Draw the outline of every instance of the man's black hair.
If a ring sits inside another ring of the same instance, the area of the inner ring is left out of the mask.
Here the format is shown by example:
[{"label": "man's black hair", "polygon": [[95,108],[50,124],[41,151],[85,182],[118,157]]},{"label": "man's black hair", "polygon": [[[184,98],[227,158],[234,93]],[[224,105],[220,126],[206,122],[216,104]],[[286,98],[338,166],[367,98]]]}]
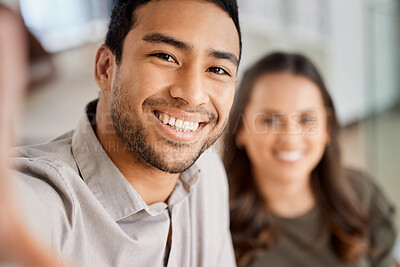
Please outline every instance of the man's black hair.
[{"label": "man's black hair", "polygon": [[[147,3],[152,0],[116,0],[111,15],[111,19],[109,24],[108,31],[106,38],[105,43],[115,55],[117,64],[121,62],[123,43],[125,38],[134,25],[135,21],[134,13],[138,7]],[[238,16],[238,6],[236,0],[204,0],[206,1],[215,3],[220,6],[223,10],[227,12],[232,19],[236,27],[239,37],[240,52],[239,59],[240,59],[242,48],[241,34]]]}]

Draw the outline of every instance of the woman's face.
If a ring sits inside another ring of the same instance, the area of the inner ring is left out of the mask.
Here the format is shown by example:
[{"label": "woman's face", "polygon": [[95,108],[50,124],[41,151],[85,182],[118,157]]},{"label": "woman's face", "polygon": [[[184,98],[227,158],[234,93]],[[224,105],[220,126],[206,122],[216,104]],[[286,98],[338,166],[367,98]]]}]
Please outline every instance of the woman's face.
[{"label": "woman's face", "polygon": [[319,88],[314,82],[303,76],[287,73],[265,74],[256,80],[250,100],[244,111],[243,122],[236,139],[238,146],[243,146],[249,157],[256,176],[266,177],[274,179],[283,179],[289,182],[294,179],[309,178],[312,171],[320,161],[330,139],[328,131],[327,114]]}]

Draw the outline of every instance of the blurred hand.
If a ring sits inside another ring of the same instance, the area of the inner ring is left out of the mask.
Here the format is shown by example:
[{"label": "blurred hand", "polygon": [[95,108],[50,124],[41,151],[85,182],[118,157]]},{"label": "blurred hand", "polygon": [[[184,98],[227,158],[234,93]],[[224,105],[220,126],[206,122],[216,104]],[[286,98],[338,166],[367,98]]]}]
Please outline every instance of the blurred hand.
[{"label": "blurred hand", "polygon": [[8,155],[10,148],[15,144],[15,126],[17,125],[20,105],[27,81],[27,58],[25,32],[22,22],[19,17],[0,5],[0,262],[15,263],[25,266],[62,266],[57,257],[42,245],[37,242],[24,224],[19,212],[18,213],[17,197],[14,193],[9,175],[9,171],[11,164]]}]

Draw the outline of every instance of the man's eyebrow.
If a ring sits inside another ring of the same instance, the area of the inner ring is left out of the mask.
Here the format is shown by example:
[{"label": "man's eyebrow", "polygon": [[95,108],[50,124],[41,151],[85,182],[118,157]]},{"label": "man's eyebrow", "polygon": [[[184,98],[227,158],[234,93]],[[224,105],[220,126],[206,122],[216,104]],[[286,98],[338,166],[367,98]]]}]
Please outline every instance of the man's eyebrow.
[{"label": "man's eyebrow", "polygon": [[157,43],[163,43],[171,45],[185,51],[187,51],[191,50],[191,46],[184,42],[178,40],[172,37],[159,33],[154,33],[146,35],[141,39],[148,42]]},{"label": "man's eyebrow", "polygon": [[239,62],[239,60],[233,53],[221,51],[211,49],[209,52],[209,55],[218,59],[226,59],[230,61],[236,66],[238,66]]}]

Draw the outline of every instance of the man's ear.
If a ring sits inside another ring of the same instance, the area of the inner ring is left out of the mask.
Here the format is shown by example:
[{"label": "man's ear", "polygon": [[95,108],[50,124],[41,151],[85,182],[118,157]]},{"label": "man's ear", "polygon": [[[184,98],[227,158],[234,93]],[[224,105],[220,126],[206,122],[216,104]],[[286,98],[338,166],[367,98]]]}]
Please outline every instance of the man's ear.
[{"label": "man's ear", "polygon": [[115,59],[114,55],[111,51],[107,46],[103,44],[97,51],[96,57],[95,68],[95,79],[97,84],[101,90],[106,91],[110,91],[112,81],[113,67],[114,69]]}]

